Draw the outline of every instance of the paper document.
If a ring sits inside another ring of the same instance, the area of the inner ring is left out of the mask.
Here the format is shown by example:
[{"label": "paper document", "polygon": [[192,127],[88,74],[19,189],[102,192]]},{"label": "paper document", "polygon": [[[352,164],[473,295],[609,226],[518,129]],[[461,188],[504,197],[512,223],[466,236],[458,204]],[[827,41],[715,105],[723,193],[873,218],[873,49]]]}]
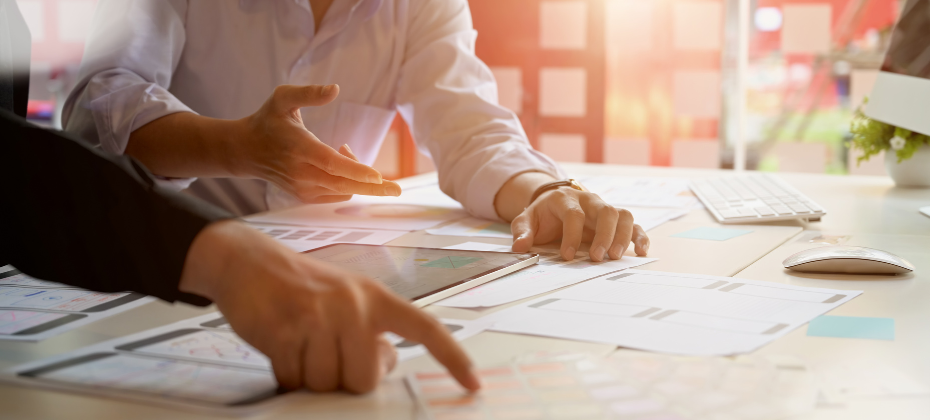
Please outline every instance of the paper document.
[{"label": "paper document", "polygon": [[476,370],[484,388],[476,393],[466,393],[448,373],[439,371],[411,373],[406,379],[418,405],[418,411],[430,420],[463,419],[475,420],[518,419],[581,419],[590,420],[631,419],[688,419],[692,420],[733,419],[773,420],[789,418],[814,410],[817,393],[813,376],[802,362],[791,360],[779,360],[773,357],[705,358],[683,358],[637,352],[620,352],[607,358],[568,354],[519,360],[513,364]]},{"label": "paper document", "polygon": [[513,237],[510,224],[494,222],[492,221],[474,218],[466,218],[439,228],[427,229],[426,232],[432,235],[459,236],[468,237],[486,237],[495,238],[512,239]]},{"label": "paper document", "polygon": [[784,284],[723,277],[634,270],[629,270],[622,273],[598,278],[558,292],[488,316],[495,323],[491,330],[604,343],[642,350],[688,355],[731,355],[751,352],[819,316],[847,302],[863,292],[791,286]]},{"label": "paper document", "polygon": [[[587,257],[587,253],[578,252],[575,261],[564,261],[560,255],[551,251],[543,252],[534,248],[531,252],[541,254],[538,264],[529,267],[435,303],[440,306],[470,308],[495,306],[527,298],[581,282],[596,277],[645,264],[657,260],[653,258],[646,258],[625,256],[619,260],[611,260],[600,262],[592,262]],[[484,244],[472,245],[460,244],[446,249],[459,249],[488,248],[479,250],[487,251],[510,252],[510,246],[496,246],[488,247]]]},{"label": "paper document", "polygon": [[14,270],[0,273],[0,340],[25,341],[38,341],[142,305],[154,300],[138,293],[99,293],[52,282],[38,280]]},{"label": "paper document", "polygon": [[[496,222],[475,218],[465,218],[438,228],[426,229],[427,233],[434,235],[512,239],[513,235],[510,224]],[[624,207],[633,215],[634,223],[639,224],[646,232],[664,223],[681,217],[688,214],[689,209]]]},{"label": "paper document", "polygon": [[261,224],[248,224],[252,227],[272,237],[297,252],[301,252],[337,243],[348,243],[374,245],[382,245],[408,233],[403,231],[389,230],[328,228],[317,228],[301,226]]},{"label": "paper document", "polygon": [[[283,392],[278,387],[268,358],[236,335],[220,313],[213,313],[97,344],[50,358],[13,367],[0,373],[0,381],[24,385],[104,396],[220,414],[238,414],[259,409]],[[487,329],[486,321],[468,321],[440,319],[458,341]],[[426,354],[425,346],[389,334],[388,338],[396,347],[400,361]]]},{"label": "paper document", "polygon": [[254,223],[267,223],[306,226],[310,226],[411,231],[430,228],[444,222],[467,217],[467,213],[462,209],[461,205],[441,192],[436,184],[405,190],[400,197],[383,197],[355,196],[347,202],[328,204],[312,204],[245,217],[247,221]]},{"label": "paper document", "polygon": [[634,223],[639,224],[646,232],[669,221],[677,219],[688,214],[690,209],[660,208],[622,207],[633,214]]},{"label": "paper document", "polygon": [[691,209],[700,206],[700,202],[690,190],[688,179],[680,178],[646,177],[606,176],[584,178],[580,181],[587,189],[597,194],[608,204],[619,207],[654,207]]}]

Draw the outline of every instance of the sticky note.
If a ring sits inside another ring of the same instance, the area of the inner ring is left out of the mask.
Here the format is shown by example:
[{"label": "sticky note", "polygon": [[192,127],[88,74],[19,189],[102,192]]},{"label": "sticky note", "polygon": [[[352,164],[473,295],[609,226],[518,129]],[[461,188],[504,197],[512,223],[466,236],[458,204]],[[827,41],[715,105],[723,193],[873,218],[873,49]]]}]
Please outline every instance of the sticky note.
[{"label": "sticky note", "polygon": [[723,6],[720,1],[683,1],[675,2],[673,6],[673,47],[678,50],[690,50],[713,51],[720,49],[723,37],[722,33],[723,27]]},{"label": "sticky note", "polygon": [[544,1],[540,3],[540,47],[544,49],[559,49],[582,50],[586,48],[587,30],[587,3],[583,1]]},{"label": "sticky note", "polygon": [[671,237],[694,239],[720,241],[724,241],[747,234],[752,233],[752,230],[709,227],[700,227],[673,235]]},{"label": "sticky note", "polygon": [[540,150],[547,155],[560,162],[585,162],[586,152],[586,137],[581,134],[566,134],[542,133],[539,138]]},{"label": "sticky note", "polygon": [[539,78],[540,82],[539,89],[539,115],[549,117],[582,117],[586,115],[587,71],[583,68],[550,68],[540,68]]},{"label": "sticky note", "polygon": [[721,95],[720,72],[711,70],[683,70],[673,72],[673,106],[675,115],[697,118],[719,118],[721,105]]},{"label": "sticky note", "polygon": [[888,318],[854,317],[838,316],[821,316],[814,319],[809,323],[807,331],[807,336],[830,337],[871,339],[878,340],[894,340],[894,319]]},{"label": "sticky note", "polygon": [[832,6],[828,3],[817,3],[813,4],[788,4],[783,7],[783,25],[781,33],[781,50],[785,53],[800,53],[807,54],[826,53],[830,51],[832,39]]},{"label": "sticky note", "polygon": [[618,54],[626,52],[636,52],[649,51],[654,48],[654,6],[652,1],[630,0],[613,0],[607,2],[605,6],[606,23],[605,32],[605,47],[609,54]]}]

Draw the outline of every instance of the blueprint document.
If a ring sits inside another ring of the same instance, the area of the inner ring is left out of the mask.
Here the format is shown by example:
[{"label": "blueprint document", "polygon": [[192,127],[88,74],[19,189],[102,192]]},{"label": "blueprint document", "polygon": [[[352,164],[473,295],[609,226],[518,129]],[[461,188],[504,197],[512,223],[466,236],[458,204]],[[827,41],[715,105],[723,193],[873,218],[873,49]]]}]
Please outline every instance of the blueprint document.
[{"label": "blueprint document", "polygon": [[136,293],[100,293],[33,278],[14,270],[0,272],[0,340],[23,341],[38,341],[150,302],[152,299]]},{"label": "blueprint document", "polygon": [[737,278],[671,273],[640,270],[629,270],[624,272],[595,279],[488,316],[488,321],[494,321],[492,330],[611,344],[636,349],[676,354],[702,356],[719,356],[749,353],[860,295],[861,291],[838,290],[792,286],[780,283],[746,280]]},{"label": "blueprint document", "polygon": [[[564,261],[560,255],[550,251],[530,250],[541,255],[537,264],[445,299],[434,304],[440,306],[470,308],[489,307],[500,305],[534,296],[607,274],[649,263],[657,259],[649,258],[624,256],[621,260],[611,260],[600,262],[592,262],[587,257],[587,253],[579,252],[574,261]],[[445,248],[482,251],[511,252],[511,247],[471,242]]]},{"label": "blueprint document", "polygon": [[[273,403],[284,391],[279,389],[268,358],[238,337],[220,313],[212,313],[105,342],[50,358],[21,365],[0,372],[0,381],[23,385],[117,398],[157,405],[171,406],[212,414],[247,414]],[[485,330],[489,326],[483,321],[468,321],[440,319],[458,341]],[[426,354],[425,346],[388,333],[387,338],[396,347],[400,361]]]}]

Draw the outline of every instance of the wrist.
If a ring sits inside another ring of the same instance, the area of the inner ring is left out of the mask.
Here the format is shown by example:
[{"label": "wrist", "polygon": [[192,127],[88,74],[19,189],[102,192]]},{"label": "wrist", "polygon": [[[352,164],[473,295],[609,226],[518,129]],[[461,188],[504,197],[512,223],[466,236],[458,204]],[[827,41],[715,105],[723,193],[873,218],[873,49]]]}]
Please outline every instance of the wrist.
[{"label": "wrist", "polygon": [[218,156],[220,160],[219,164],[233,177],[244,178],[251,178],[256,176],[251,170],[251,165],[248,165],[250,154],[247,148],[247,142],[244,140],[248,139],[251,126],[251,116],[236,120],[222,120],[219,129],[219,139]]},{"label": "wrist", "polygon": [[555,180],[552,176],[542,172],[525,172],[514,176],[503,185],[495,197],[495,209],[500,217],[507,221],[511,221],[522,212],[527,207],[531,204],[531,199],[533,195],[539,187]]},{"label": "wrist", "polygon": [[178,289],[183,292],[194,294],[216,301],[220,293],[219,289],[228,267],[228,262],[236,259],[232,248],[236,243],[237,229],[248,228],[231,219],[210,224],[197,235],[189,248]]}]

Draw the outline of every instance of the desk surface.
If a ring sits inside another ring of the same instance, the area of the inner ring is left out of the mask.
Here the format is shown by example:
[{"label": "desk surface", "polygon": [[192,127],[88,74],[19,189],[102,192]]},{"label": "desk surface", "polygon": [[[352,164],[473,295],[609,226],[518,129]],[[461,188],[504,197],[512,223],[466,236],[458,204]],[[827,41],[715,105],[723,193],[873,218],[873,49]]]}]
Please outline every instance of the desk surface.
[{"label": "desk surface", "polygon": [[[723,242],[698,246],[670,235],[699,226],[717,225],[705,210],[696,210],[680,219],[658,227],[649,233],[653,243],[650,255],[661,258],[643,269],[730,276],[818,287],[865,290],[865,294],[832,312],[841,315],[892,317],[897,321],[895,342],[807,337],[804,327],[758,351],[763,353],[796,355],[813,362],[837,362],[859,365],[881,362],[925,380],[930,377],[930,329],[922,327],[930,315],[930,284],[930,218],[920,214],[917,208],[930,205],[930,190],[895,188],[890,179],[881,177],[780,174],[783,178],[826,208],[829,214],[820,223],[784,222],[749,227],[753,234]],[[285,397],[256,418],[372,419],[415,419],[413,404],[400,378],[408,371],[439,368],[431,357],[422,357],[402,363],[374,393],[360,397],[341,394],[315,395],[300,392]],[[851,235],[850,244],[887,249],[915,263],[918,275],[880,280],[843,276],[827,281],[828,276],[794,275],[784,270],[779,263],[789,254],[813,246],[808,240],[816,232]],[[152,328],[215,310],[156,302],[37,343],[0,342],[0,368],[54,355],[109,339]],[[185,412],[99,398],[0,385],[0,418],[32,419],[59,418],[82,419],[117,418],[210,418]],[[614,346],[539,337],[484,332],[461,343],[478,366],[491,366],[509,362],[515,357],[539,350],[559,351],[564,350],[604,355],[615,350]],[[877,418],[879,414],[897,413],[899,418],[930,418],[930,398],[888,401],[862,401],[844,408],[818,409],[811,418]],[[578,164],[564,166],[573,176],[610,175],[694,177],[725,173],[721,171]],[[434,236],[415,231],[396,240],[391,244],[441,247],[468,241],[508,244],[508,240]],[[481,311],[429,306],[428,311],[442,317],[472,319],[503,308]],[[432,181],[433,174],[402,180],[404,188]]]}]

